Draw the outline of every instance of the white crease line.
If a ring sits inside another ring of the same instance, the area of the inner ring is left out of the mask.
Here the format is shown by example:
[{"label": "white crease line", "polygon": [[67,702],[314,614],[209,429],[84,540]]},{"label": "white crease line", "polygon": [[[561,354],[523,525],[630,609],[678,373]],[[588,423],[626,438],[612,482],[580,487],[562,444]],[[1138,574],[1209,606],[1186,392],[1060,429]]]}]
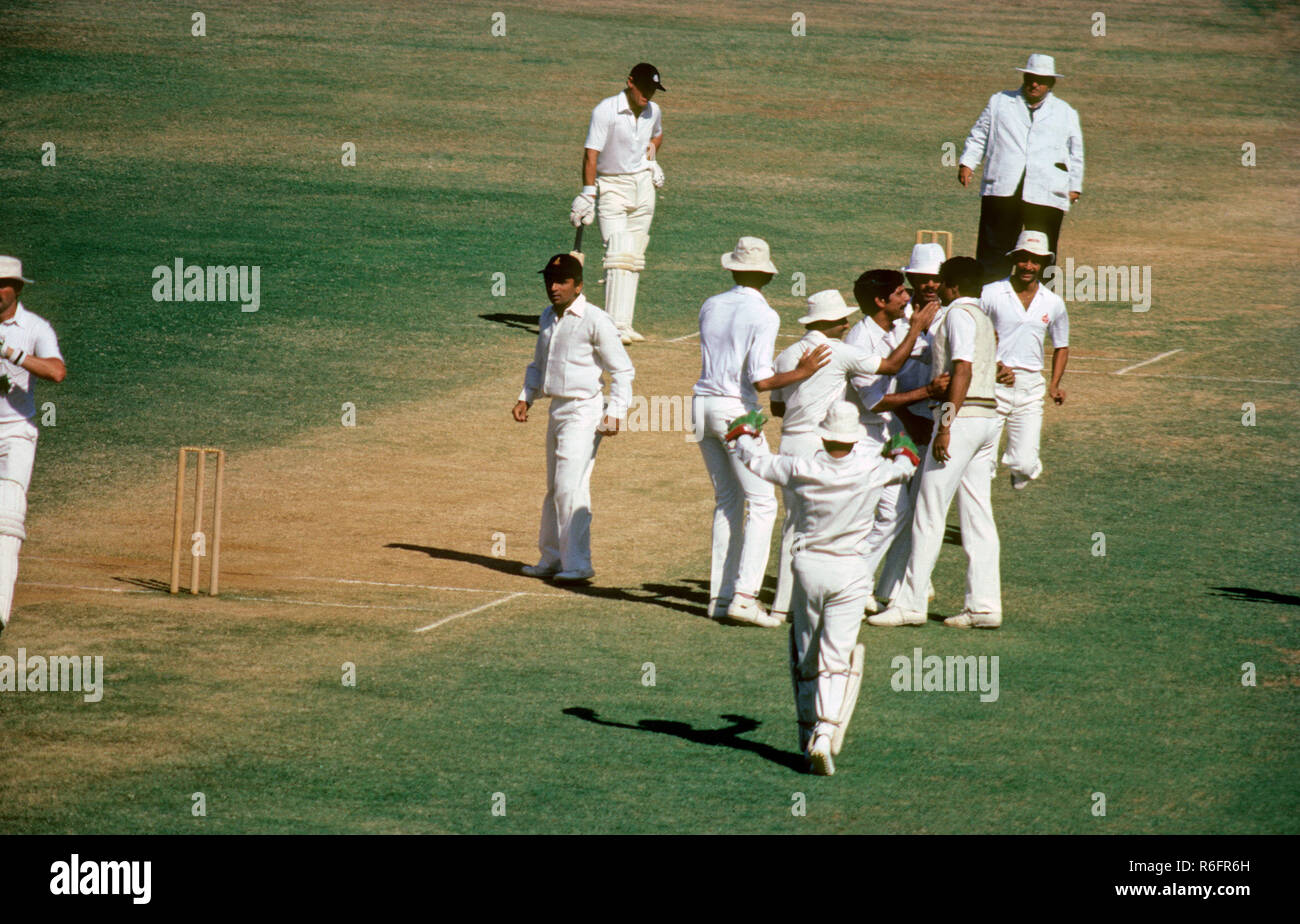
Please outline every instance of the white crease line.
[{"label": "white crease line", "polygon": [[525,594],[522,592],[516,592],[497,600],[472,609],[451,615],[428,625],[414,630],[413,631],[417,633],[426,631],[461,617],[471,615],[507,602]]},{"label": "white crease line", "polygon": [[[1135,373],[1130,377],[1141,377],[1209,381],[1231,383],[1266,384],[1292,386],[1300,386],[1300,382],[1283,380],[1270,380],[1243,378],[1233,378],[1172,374]],[[1081,370],[1070,368],[1066,374],[1118,375],[1120,373],[1094,370]]]},{"label": "white crease line", "polygon": [[151,594],[158,591],[140,589],[136,590],[124,588],[107,588],[44,582],[39,582],[22,580],[18,582],[18,586],[51,587],[55,588],[117,593]]},{"label": "white crease line", "polygon": [[1125,374],[1133,370],[1156,362],[1167,357],[1182,352],[1181,348],[1166,352],[1124,368],[1117,371],[1113,374],[1120,375]]},{"label": "white crease line", "polygon": [[695,331],[686,335],[664,341],[667,343],[675,343],[684,341],[699,336],[699,332]]},{"label": "white crease line", "polygon": [[[371,581],[355,579],[345,579],[310,576],[286,576],[273,575],[269,577],[277,577],[288,580],[316,581],[333,583],[434,590],[496,594],[506,592],[501,589],[472,588],[437,585],[428,585],[408,583]],[[532,591],[521,591],[516,593],[522,594],[552,597],[564,597],[569,595],[561,593],[548,593]]]}]

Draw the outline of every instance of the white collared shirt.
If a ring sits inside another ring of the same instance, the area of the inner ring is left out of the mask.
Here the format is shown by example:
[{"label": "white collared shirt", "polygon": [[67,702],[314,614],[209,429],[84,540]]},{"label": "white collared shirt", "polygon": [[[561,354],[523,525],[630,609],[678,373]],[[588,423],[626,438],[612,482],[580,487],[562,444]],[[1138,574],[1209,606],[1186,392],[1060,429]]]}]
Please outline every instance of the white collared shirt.
[{"label": "white collared shirt", "polygon": [[809,330],[803,338],[783,351],[777,358],[774,369],[778,373],[793,371],[804,354],[824,344],[831,349],[831,360],[807,379],[771,392],[771,400],[783,402],[786,406],[782,424],[782,435],[810,434],[821,424],[833,404],[844,399],[849,381],[853,377],[874,376],[881,362],[880,358],[857,346],[826,337],[821,331]]},{"label": "white collared shirt", "polygon": [[[858,406],[861,422],[866,425],[889,425],[893,418],[890,412],[878,413],[871,410],[883,398],[896,390],[896,376],[874,374],[853,376],[846,398]],[[852,327],[844,336],[844,342],[879,358],[886,358],[897,345],[891,341],[891,332],[883,329],[870,317],[865,317]]]},{"label": "white collared shirt", "polygon": [[608,372],[611,380],[607,416],[623,419],[630,403],[634,370],[614,323],[603,311],[579,294],[558,319],[553,306],[548,305],[540,317],[538,338],[533,360],[526,369],[524,387],[518,399],[531,404],[539,397],[589,399],[602,393],[602,372]]},{"label": "white collared shirt", "polygon": [[1069,323],[1064,301],[1041,282],[1028,308],[1024,308],[1008,277],[982,287],[979,307],[993,322],[998,337],[997,360],[1007,366],[1028,371],[1042,371],[1044,364],[1044,333],[1050,332],[1055,348],[1069,346]]},{"label": "white collared shirt", "polygon": [[1078,114],[1073,108],[1050,92],[1032,115],[1020,88],[993,94],[971,130],[959,163],[974,170],[987,155],[981,186],[981,196],[1012,197],[1023,176],[1022,201],[1069,211],[1069,193],[1082,191],[1084,164],[1083,140]]},{"label": "white collared shirt", "polygon": [[[28,310],[19,301],[13,318],[0,323],[0,337],[7,346],[16,347],[26,353],[39,358],[63,359],[54,330],[46,320]],[[0,373],[8,377],[10,388],[7,394],[0,394],[0,424],[35,419],[34,376],[29,371],[6,360],[0,360]]]},{"label": "white collared shirt", "polygon": [[597,171],[599,175],[635,173],[650,169],[646,152],[651,140],[663,133],[660,107],[654,101],[649,101],[638,118],[633,112],[625,90],[603,100],[594,107],[584,147],[600,152],[597,158]]},{"label": "white collared shirt", "polygon": [[867,537],[873,527],[876,507],[884,486],[909,479],[916,468],[904,455],[892,460],[881,457],[878,444],[860,440],[849,455],[836,459],[821,449],[808,458],[772,454],[763,440],[745,435],[734,441],[736,455],[749,470],[765,480],[792,489],[799,498],[798,515],[795,527],[795,551],[840,556],[862,557],[867,549]]},{"label": "white collared shirt", "polygon": [[703,303],[699,316],[702,364],[701,375],[693,391],[695,395],[739,398],[750,410],[758,408],[758,396],[753,383],[769,378],[774,374],[772,365],[776,338],[780,325],[780,317],[770,306],[759,290],[738,284],[729,291],[711,297]]}]

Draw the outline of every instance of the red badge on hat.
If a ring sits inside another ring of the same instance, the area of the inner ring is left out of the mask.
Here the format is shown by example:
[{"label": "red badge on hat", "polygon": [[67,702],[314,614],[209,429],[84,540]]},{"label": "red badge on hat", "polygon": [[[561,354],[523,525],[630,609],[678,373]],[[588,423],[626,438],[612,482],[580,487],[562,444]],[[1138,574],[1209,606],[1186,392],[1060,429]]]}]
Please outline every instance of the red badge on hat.
[{"label": "red badge on hat", "polygon": [[1044,314],[1041,319],[1044,324],[1046,324],[1049,322],[1049,318],[1047,314]]}]

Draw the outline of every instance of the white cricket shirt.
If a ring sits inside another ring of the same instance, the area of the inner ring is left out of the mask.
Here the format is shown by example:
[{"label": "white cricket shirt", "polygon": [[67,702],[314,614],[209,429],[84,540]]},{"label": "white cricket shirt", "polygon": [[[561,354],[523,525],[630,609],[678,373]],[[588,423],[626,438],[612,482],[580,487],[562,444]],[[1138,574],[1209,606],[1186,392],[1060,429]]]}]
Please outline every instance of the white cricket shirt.
[{"label": "white cricket shirt", "polygon": [[607,416],[623,419],[630,403],[634,369],[613,322],[600,308],[589,303],[581,293],[558,319],[553,306],[549,305],[541,316],[534,358],[526,370],[524,387],[518,399],[531,404],[539,397],[590,399],[602,393],[602,372],[608,372],[611,380]]},{"label": "white cricket shirt", "polygon": [[1041,282],[1028,308],[1023,306],[1008,277],[986,285],[981,292],[980,308],[993,322],[998,337],[997,360],[1010,367],[1027,371],[1041,371],[1044,366],[1044,341],[1046,332],[1050,332],[1054,346],[1058,348],[1068,347],[1069,325],[1065,302]]},{"label": "white cricket shirt", "polygon": [[597,173],[601,175],[635,173],[650,169],[646,151],[652,139],[661,135],[663,130],[660,106],[650,100],[637,117],[633,112],[625,90],[598,103],[593,109],[588,132],[584,147],[600,152],[597,159]]},{"label": "white cricket shirt", "polygon": [[750,409],[758,409],[758,395],[752,384],[770,378],[774,373],[772,365],[780,319],[759,291],[750,287],[737,285],[728,291],[714,296],[704,302],[699,314],[700,341],[702,361],[701,376],[693,390],[694,395],[738,398]]},{"label": "white cricket shirt", "polygon": [[[15,347],[35,357],[63,359],[54,330],[46,320],[27,310],[19,301],[13,318],[0,323],[0,337],[7,346]],[[29,371],[6,360],[0,360],[0,373],[8,377],[10,388],[7,394],[0,395],[0,424],[35,419],[35,377]]]},{"label": "white cricket shirt", "polygon": [[784,402],[786,406],[782,424],[782,435],[808,434],[819,427],[833,404],[844,399],[849,381],[854,376],[874,376],[882,359],[854,345],[826,337],[822,331],[809,330],[803,338],[778,355],[775,365],[776,373],[793,371],[804,354],[824,344],[831,349],[831,360],[805,380],[772,392],[771,400]]},{"label": "white cricket shirt", "polygon": [[734,443],[737,457],[754,473],[765,480],[792,489],[799,498],[795,528],[795,553],[805,552],[839,556],[864,556],[867,550],[867,538],[874,525],[876,507],[883,487],[909,479],[916,468],[904,455],[890,461],[879,454],[879,447],[868,441],[859,442],[847,456],[836,460],[822,449],[809,458],[771,454],[763,440],[741,435]]},{"label": "white cricket shirt", "polygon": [[[896,376],[873,374],[853,376],[847,396],[849,401],[858,404],[861,422],[865,425],[888,425],[894,416],[888,412],[881,414],[871,410],[882,398],[896,390]],[[860,349],[869,354],[883,359],[891,353],[896,345],[891,342],[890,332],[883,329],[868,316],[855,324],[844,336],[844,343]]]}]

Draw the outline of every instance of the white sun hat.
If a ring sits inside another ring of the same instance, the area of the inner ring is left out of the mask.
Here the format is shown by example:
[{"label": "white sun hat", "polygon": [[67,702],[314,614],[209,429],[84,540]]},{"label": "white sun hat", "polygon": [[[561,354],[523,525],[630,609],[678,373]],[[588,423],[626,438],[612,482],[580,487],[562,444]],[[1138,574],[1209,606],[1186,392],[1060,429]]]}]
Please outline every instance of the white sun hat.
[{"label": "white sun hat", "polygon": [[1053,56],[1042,54],[1029,54],[1025,67],[1017,67],[1017,71],[1034,75],[1056,78],[1065,76],[1055,72],[1055,64]]},{"label": "white sun hat", "polygon": [[1050,258],[1054,255],[1049,246],[1047,235],[1042,231],[1023,230],[1020,234],[1013,250],[1007,252],[1007,257],[1019,252],[1025,252]]},{"label": "white sun hat", "polygon": [[33,280],[23,276],[23,269],[21,260],[10,256],[0,256],[0,279],[18,279],[26,283],[32,283]]},{"label": "white sun hat", "polygon": [[847,401],[837,401],[830,409],[817,431],[819,436],[824,440],[842,443],[855,443],[867,437],[866,429],[860,424],[858,408]]},{"label": "white sun hat", "polygon": [[721,263],[725,270],[759,272],[777,275],[777,270],[770,258],[770,250],[767,242],[760,238],[747,236],[740,238],[734,250],[721,256]]},{"label": "white sun hat", "polygon": [[837,321],[848,317],[857,310],[857,306],[848,305],[838,290],[832,289],[816,292],[807,299],[808,314],[798,319],[798,324],[805,325],[820,321]]},{"label": "white sun hat", "polygon": [[900,270],[905,273],[939,275],[941,264],[946,260],[946,252],[942,244],[935,243],[923,243],[914,245],[910,257],[909,264]]}]

